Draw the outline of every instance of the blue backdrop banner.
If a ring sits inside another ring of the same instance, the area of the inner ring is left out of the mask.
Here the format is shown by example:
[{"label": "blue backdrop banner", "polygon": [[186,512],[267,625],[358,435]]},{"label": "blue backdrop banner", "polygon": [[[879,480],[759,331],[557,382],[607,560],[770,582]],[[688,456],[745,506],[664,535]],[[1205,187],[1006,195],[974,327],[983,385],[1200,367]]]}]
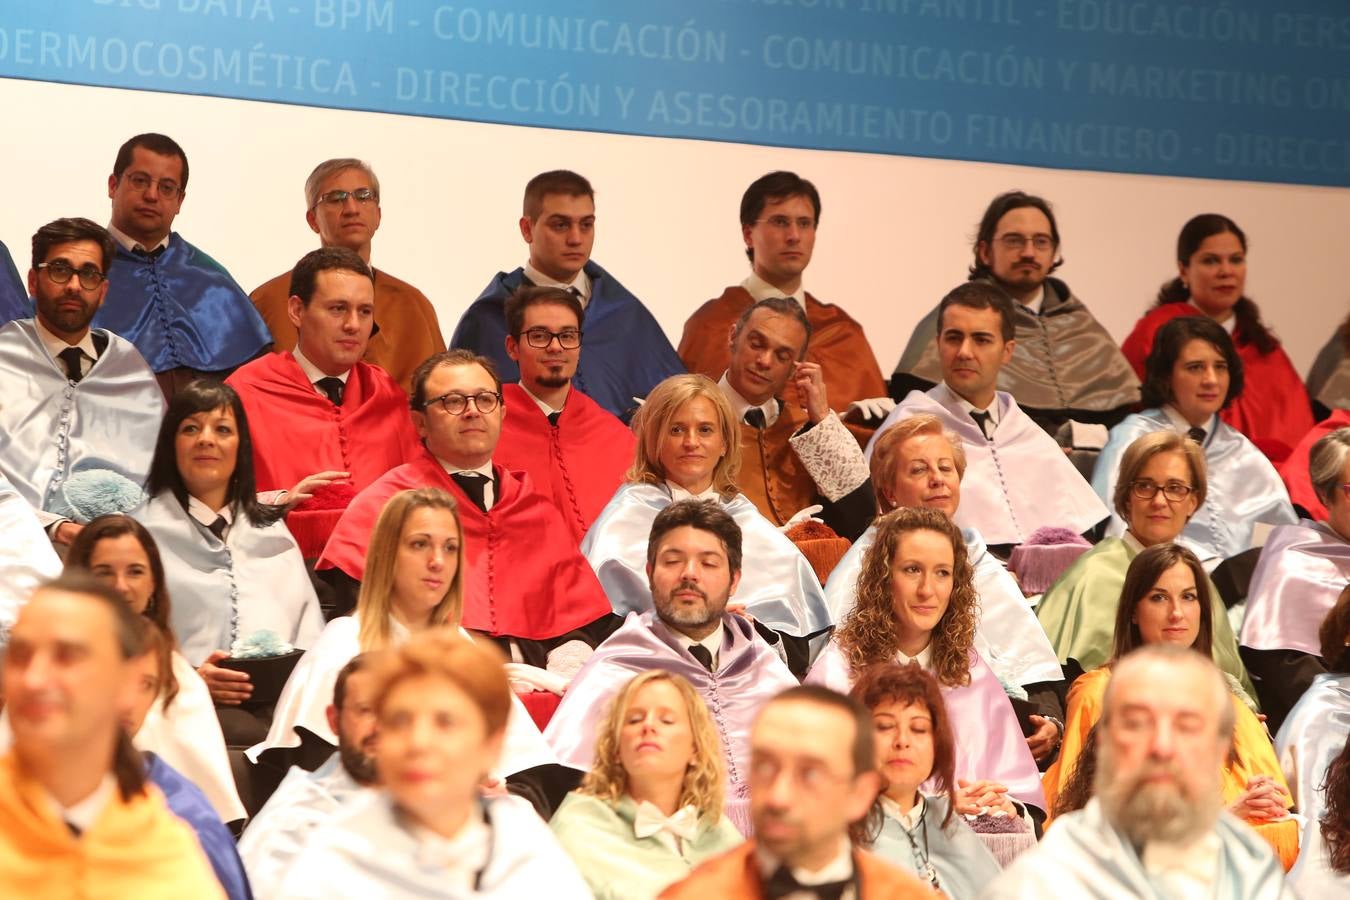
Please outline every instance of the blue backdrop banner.
[{"label": "blue backdrop banner", "polygon": [[1350,186],[1350,3],[1340,0],[737,0],[261,0],[5,0],[0,8],[0,76],[557,128],[1098,170]]}]

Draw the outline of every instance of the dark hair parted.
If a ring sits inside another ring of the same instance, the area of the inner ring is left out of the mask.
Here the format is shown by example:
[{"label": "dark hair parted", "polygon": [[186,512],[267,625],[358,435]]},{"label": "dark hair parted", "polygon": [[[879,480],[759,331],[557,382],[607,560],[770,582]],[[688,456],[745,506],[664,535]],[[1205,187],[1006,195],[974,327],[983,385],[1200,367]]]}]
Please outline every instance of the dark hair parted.
[{"label": "dark hair parted", "polygon": [[940,301],[936,322],[938,336],[943,332],[945,311],[953,305],[976,310],[992,309],[998,314],[1000,321],[1000,335],[1004,343],[1012,341],[1016,335],[1015,322],[1014,301],[1001,289],[991,283],[983,281],[971,281],[960,285],[951,291]]},{"label": "dark hair parted", "polygon": [[185,153],[178,143],[166,135],[151,132],[136,135],[122,144],[117,153],[112,174],[119,180],[130,166],[133,158],[134,150],[138,147],[162,156],[177,156],[183,166],[179,188],[186,193],[189,175],[189,164]]},{"label": "dark hair parted", "polygon": [[594,199],[594,191],[589,181],[579,174],[569,170],[551,170],[537,175],[530,179],[525,188],[523,200],[523,215],[532,222],[537,220],[542,211],[544,197],[553,193],[573,197],[585,196]]},{"label": "dark hair parted", "polygon": [[851,751],[851,758],[854,769],[854,776],[873,771],[876,765],[872,720],[870,710],[856,699],[818,684],[802,684],[785,689],[773,697],[761,708],[760,715],[769,707],[784,703],[806,703],[837,710],[845,714],[853,721],[855,728]]},{"label": "dark hair parted", "polygon": [[378,652],[359,653],[348,661],[339,671],[336,677],[333,694],[333,706],[341,712],[345,703],[348,681],[351,676],[371,670],[378,657]]},{"label": "dark hair parted", "polygon": [[686,499],[671,504],[657,514],[650,529],[647,551],[647,562],[649,567],[654,565],[663,537],[674,529],[687,526],[713,534],[720,540],[727,555],[729,570],[733,573],[741,572],[742,562],[742,536],[740,527],[731,516],[714,500]]},{"label": "dark hair parted", "polygon": [[735,324],[732,336],[733,343],[741,335],[756,311],[764,310],[773,314],[791,318],[801,326],[804,332],[804,337],[798,355],[798,359],[805,356],[813,330],[812,326],[804,310],[796,300],[786,297],[771,297],[756,302],[747,308],[741,315]]},{"label": "dark hair parted", "polygon": [[317,277],[323,271],[349,271],[365,277],[374,283],[374,273],[370,266],[355,252],[345,247],[324,247],[309,252],[298,261],[292,271],[289,286],[289,295],[298,296],[306,308],[310,304],[317,284]]},{"label": "dark hair parted", "polygon": [[115,241],[107,229],[86,218],[59,218],[42,226],[32,236],[32,268],[36,269],[40,264],[47,262],[50,251],[55,245],[79,241],[89,241],[98,244],[102,255],[102,271],[106,274],[114,259],[116,251]]},{"label": "dark hair parted", "polygon": [[[740,206],[740,222],[743,227],[753,226],[758,220],[767,204],[798,196],[806,197],[813,207],[815,221],[819,224],[821,213],[821,202],[819,193],[813,183],[790,171],[778,170],[769,173],[755,180],[744,192]],[[753,248],[747,247],[745,253],[753,264]]]},{"label": "dark hair parted", "polygon": [[492,360],[466,349],[458,348],[436,353],[419,365],[413,375],[410,408],[417,411],[425,410],[427,400],[426,391],[426,383],[434,371],[443,366],[479,365],[492,377],[497,391],[501,391],[501,379]]},{"label": "dark hair parted", "polygon": [[1347,736],[1345,746],[1328,767],[1325,778],[1321,787],[1325,801],[1325,813],[1318,823],[1321,835],[1327,846],[1329,867],[1341,876],[1350,875],[1350,736]]},{"label": "dark hair parted", "polygon": [[836,638],[856,676],[877,663],[894,661],[899,645],[893,601],[891,569],[904,535],[917,531],[933,531],[951,542],[953,554],[952,588],[946,608],[931,636],[931,670],[942,685],[950,687],[969,684],[970,659],[979,613],[979,599],[973,583],[973,571],[961,531],[937,509],[901,507],[875,520],[875,541],[864,555],[857,586],[857,602],[836,630]]},{"label": "dark hair parted", "polygon": [[[955,736],[938,681],[916,663],[902,664],[886,661],[873,666],[864,671],[848,695],[859,701],[873,714],[882,703],[893,703],[905,706],[918,705],[926,709],[931,719],[933,748],[933,766],[929,776],[938,793],[948,798],[948,812],[940,824],[945,829],[952,820],[956,809]],[[876,831],[869,830],[866,843],[874,842],[881,827],[879,802],[865,821],[870,826],[875,823]]]},{"label": "dark hair parted", "polygon": [[135,537],[146,555],[154,585],[154,591],[143,615],[155,622],[173,638],[170,622],[172,606],[162,560],[153,537],[143,525],[132,517],[122,514],[109,514],[97,517],[84,526],[69,547],[64,559],[64,572],[90,571],[94,551],[100,542],[128,535]]},{"label": "dark hair parted", "polygon": [[570,291],[555,287],[523,284],[506,299],[504,305],[505,319],[509,334],[518,338],[523,331],[526,310],[535,306],[550,304],[565,307],[575,315],[578,329],[583,326],[585,313],[580,301]]},{"label": "dark hair parted", "polygon": [[1059,793],[1053,806],[1052,815],[1056,817],[1084,808],[1092,796],[1096,777],[1098,752],[1098,723],[1094,723],[1087,735],[1065,783]]},{"label": "dark hair parted", "polygon": [[1322,658],[1329,671],[1344,674],[1350,674],[1350,646],[1346,646],[1350,638],[1350,583],[1340,593],[1336,602],[1323,620],[1319,628],[1319,645]]},{"label": "dark hair parted", "polygon": [[227,407],[232,413],[239,433],[235,469],[227,488],[226,500],[237,514],[242,513],[254,527],[265,527],[280,520],[285,512],[285,507],[260,503],[257,496],[251,436],[243,404],[232,387],[213,379],[202,378],[193,381],[179,390],[171,400],[161,424],[146,486],[147,493],[153,497],[170,490],[186,510],[188,503],[188,492],[177,463],[175,442],[182,421],[193,415]]},{"label": "dark hair parted", "polygon": [[1229,387],[1223,403],[1223,409],[1242,394],[1245,381],[1243,363],[1226,330],[1218,322],[1203,316],[1183,316],[1168,321],[1157,332],[1145,364],[1145,375],[1141,391],[1141,400],[1145,408],[1156,408],[1173,401],[1172,379],[1175,365],[1188,344],[1194,340],[1202,340],[1213,346],[1223,357],[1229,373]]},{"label": "dark hair parted", "polygon": [[970,279],[993,278],[992,270],[981,260],[981,247],[992,245],[999,221],[1008,213],[1019,208],[1034,208],[1042,212],[1049,221],[1056,257],[1047,271],[1047,276],[1064,264],[1064,258],[1058,253],[1061,242],[1056,219],[1050,204],[1041,197],[1018,190],[1012,190],[999,195],[992,200],[979,223],[973,245],[973,262],[968,271]]},{"label": "dark hair parted", "polygon": [[[1245,254],[1248,248],[1247,236],[1232,219],[1216,212],[1196,215],[1184,225],[1177,239],[1176,258],[1179,264],[1188,265],[1205,240],[1216,235],[1230,233],[1236,236]],[[1243,296],[1234,304],[1233,311],[1236,322],[1234,336],[1238,342],[1254,344],[1263,356],[1279,347],[1279,342],[1262,321],[1258,307],[1250,298]],[[1191,296],[1189,288],[1178,275],[1163,284],[1156,299],[1156,306],[1177,302],[1188,302]]]},{"label": "dark hair parted", "polygon": [[1213,636],[1213,607],[1209,580],[1200,562],[1193,552],[1180,544],[1165,542],[1144,549],[1131,562],[1127,570],[1117,609],[1112,653],[1107,665],[1117,662],[1135,649],[1144,645],[1138,626],[1133,621],[1136,609],[1145,599],[1167,570],[1178,564],[1184,564],[1189,568],[1195,581],[1200,617],[1198,633],[1192,648],[1207,659],[1212,658]]}]

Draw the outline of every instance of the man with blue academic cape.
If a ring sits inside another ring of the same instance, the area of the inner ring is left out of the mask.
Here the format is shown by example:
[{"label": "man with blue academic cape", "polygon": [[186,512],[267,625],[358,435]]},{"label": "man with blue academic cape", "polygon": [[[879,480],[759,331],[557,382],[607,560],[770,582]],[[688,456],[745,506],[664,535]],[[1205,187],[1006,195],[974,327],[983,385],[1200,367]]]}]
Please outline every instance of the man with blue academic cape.
[{"label": "man with blue academic cape", "polygon": [[0,322],[6,322],[31,315],[30,303],[16,267],[8,250],[4,243],[0,241]]},{"label": "man with blue academic cape", "polygon": [[560,170],[539,174],[526,185],[520,231],[530,249],[528,264],[509,273],[499,272],[462,317],[451,340],[451,347],[469,349],[493,361],[504,382],[515,383],[520,377],[517,363],[506,351],[507,328],[504,310],[505,301],[523,284],[562,288],[577,298],[585,312],[585,356],[571,382],[609,412],[627,421],[639,400],[664,378],[686,370],[657,321],[642,303],[590,257],[595,235],[594,191],[587,179],[571,171]]},{"label": "man with blue academic cape", "polygon": [[93,325],[107,329],[133,343],[156,374],[167,398],[199,375],[210,374],[223,378],[237,367],[265,351],[273,338],[246,294],[221,264],[171,230],[185,199],[189,172],[185,152],[171,137],[150,133],[134,136],[121,146],[107,184],[113,210],[109,229],[117,243],[116,257],[109,268],[109,293]]}]

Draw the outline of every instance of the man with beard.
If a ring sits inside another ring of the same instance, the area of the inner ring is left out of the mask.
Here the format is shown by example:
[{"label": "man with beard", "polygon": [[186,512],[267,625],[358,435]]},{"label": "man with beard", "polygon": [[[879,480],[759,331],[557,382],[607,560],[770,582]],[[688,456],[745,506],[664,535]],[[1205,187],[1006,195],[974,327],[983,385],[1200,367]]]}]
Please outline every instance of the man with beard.
[{"label": "man with beard", "polygon": [[[994,285],[1014,301],[1016,350],[999,375],[999,388],[1011,394],[1033,420],[1051,434],[1059,434],[1063,446],[1085,446],[1090,439],[1098,450],[1106,441],[1103,433],[1090,438],[1087,429],[1079,428],[1076,444],[1071,422],[1103,425],[1108,429],[1120,421],[1139,400],[1139,381],[1112,337],[1063,281],[1049,276],[1065,262],[1060,254],[1060,235],[1051,206],[1043,198],[1012,190],[995,198],[984,213],[974,243],[969,279]],[[936,308],[917,325],[891,379],[891,396],[898,400],[911,390],[925,390],[942,380],[942,371],[936,338],[938,315]]]},{"label": "man with beard", "polygon": [[536,490],[552,496],[578,547],[589,528],[613,495],[633,461],[635,441],[633,434],[618,418],[601,407],[573,383],[581,353],[585,313],[577,297],[556,287],[522,286],[506,301],[505,313],[508,329],[504,350],[520,367],[520,383],[502,385],[503,402],[512,412],[505,418],[494,460],[505,468],[528,474]]},{"label": "man with beard", "polygon": [[1023,855],[984,893],[987,898],[1100,897],[1206,897],[1254,900],[1294,896],[1285,886],[1281,866],[1267,845],[1256,833],[1223,810],[1219,773],[1230,753],[1235,715],[1223,677],[1212,662],[1189,648],[1155,643],[1132,652],[1114,667],[1097,727],[1098,755],[1093,798],[1084,809],[1060,817],[1037,848]]},{"label": "man with beard", "polygon": [[601,644],[570,684],[544,735],[563,765],[585,772],[594,761],[595,730],[607,703],[633,675],[655,668],[676,672],[688,679],[706,703],[726,754],[727,815],[745,833],[749,826],[749,735],[751,724],[760,707],[779,691],[796,684],[796,679],[746,618],[726,612],[741,575],[742,552],[740,526],[715,502],[689,499],[671,504],[655,517],[648,542],[647,569],[655,610],[629,614],[622,627]]},{"label": "man with beard", "polygon": [[267,803],[250,822],[238,845],[256,900],[267,900],[274,892],[316,828],[349,803],[367,794],[377,780],[373,754],[377,736],[370,654],[361,654],[351,659],[337,674],[332,704],[327,708],[327,719],[338,740],[338,750],[314,772],[293,766]]},{"label": "man with beard", "polygon": [[[35,305],[35,318],[12,321],[0,329],[0,382],[7,392],[0,403],[0,471],[33,509],[54,543],[69,544],[83,522],[102,512],[124,511],[139,502],[139,489],[147,477],[164,405],[154,375],[134,346],[111,332],[89,328],[109,289],[108,268],[115,254],[113,239],[104,228],[84,218],[59,219],[40,228],[32,239],[32,262],[27,285]],[[86,500],[101,491],[126,499],[122,508],[90,508]]]}]

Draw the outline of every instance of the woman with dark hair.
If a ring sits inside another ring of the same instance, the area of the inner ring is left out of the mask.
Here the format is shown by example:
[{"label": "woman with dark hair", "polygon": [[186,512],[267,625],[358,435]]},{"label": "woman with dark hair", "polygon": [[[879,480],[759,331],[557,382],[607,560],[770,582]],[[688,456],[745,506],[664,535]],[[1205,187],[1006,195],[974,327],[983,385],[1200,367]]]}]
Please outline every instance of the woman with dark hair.
[{"label": "woman with dark hair", "polygon": [[1329,670],[1315,678],[1278,732],[1276,743],[1279,758],[1299,810],[1307,822],[1300,861],[1290,876],[1303,896],[1332,896],[1312,889],[1313,884],[1339,884],[1343,890],[1350,885],[1350,766],[1345,748],[1350,740],[1350,585],[1345,587],[1319,629],[1321,657]]},{"label": "woman with dark hair", "polygon": [[[1286,491],[1271,463],[1248,439],[1218,417],[1244,394],[1244,365],[1225,328],[1210,318],[1191,316],[1170,320],[1158,331],[1148,358],[1142,393],[1144,411],[1130,415],[1111,430],[1109,440],[1096,462],[1092,486],[1108,504],[1114,495],[1120,456],[1138,436],[1159,431],[1170,431],[1190,437],[1204,449],[1209,489],[1205,501],[1186,525],[1181,535],[1207,559],[1226,559],[1251,548],[1256,524],[1279,525],[1298,521]],[[1122,534],[1127,526],[1118,515],[1113,517],[1106,532],[1111,535]]]},{"label": "woman with dark hair", "polygon": [[220,725],[206,683],[176,647],[170,626],[172,605],[161,558],[153,538],[141,523],[123,514],[99,516],[86,525],[70,546],[65,559],[65,571],[85,570],[122,596],[132,611],[158,625],[171,644],[171,667],[162,679],[157,701],[149,708],[133,738],[138,750],[154,753],[201,788],[224,823],[245,818],[245,810],[239,798]]},{"label": "woman with dark hair", "polygon": [[854,828],[856,841],[886,861],[905,868],[954,900],[973,898],[1002,870],[996,858],[961,816],[956,815],[955,740],[938,680],[918,666],[887,662],[870,667],[854,686],[850,694],[872,713],[877,764],[885,785],[868,816]]},{"label": "woman with dark hair", "polygon": [[898,509],[876,520],[876,539],[863,558],[854,608],[847,614],[805,679],[846,693],[870,666],[891,662],[917,662],[940,683],[956,737],[955,776],[968,782],[957,794],[957,813],[977,813],[985,809],[1020,814],[1014,802],[1045,810],[1037,768],[1007,693],[985,660],[974,649],[979,604],[963,535],[941,510],[924,507]]},{"label": "woman with dark hair", "polygon": [[[1047,770],[1043,779],[1046,796],[1052,808],[1073,774],[1088,735],[1100,717],[1105,690],[1115,663],[1139,646],[1166,643],[1190,648],[1211,657],[1216,613],[1210,594],[1209,582],[1197,557],[1187,548],[1168,542],[1149,547],[1131,561],[1117,605],[1112,653],[1106,664],[1078,678],[1069,691],[1065,734],[1059,759]],[[1226,675],[1235,715],[1232,749],[1220,783],[1229,812],[1247,821],[1278,853],[1287,871],[1298,855],[1298,825],[1287,813],[1292,801],[1267,731],[1251,707],[1248,695],[1232,677]]]},{"label": "woman with dark hair", "polygon": [[1275,336],[1262,321],[1257,305],[1244,294],[1247,261],[1247,238],[1241,229],[1227,216],[1212,213],[1195,216],[1184,225],[1177,240],[1178,276],[1163,285],[1154,308],[1139,320],[1121,348],[1140,378],[1145,377],[1147,359],[1158,331],[1169,320],[1183,316],[1207,316],[1232,334],[1246,371],[1247,390],[1221,413],[1224,421],[1248,437],[1276,466],[1284,461],[1313,422],[1306,388]]},{"label": "woman with dark hair", "polygon": [[[252,642],[271,643],[272,655],[286,644],[305,649],[316,640],[324,625],[318,602],[298,547],[282,521],[283,507],[262,505],[257,499],[249,428],[239,397],[229,385],[198,379],[180,390],[171,401],[159,432],[147,486],[147,501],[133,514],[154,537],[163,557],[167,588],[177,599],[169,620],[182,652],[203,677],[219,710],[237,708],[248,701],[253,689],[247,674],[215,665]],[[231,714],[221,719],[231,744],[250,746],[266,734],[265,724],[247,720],[270,715],[266,709],[254,708],[247,717]]]}]

